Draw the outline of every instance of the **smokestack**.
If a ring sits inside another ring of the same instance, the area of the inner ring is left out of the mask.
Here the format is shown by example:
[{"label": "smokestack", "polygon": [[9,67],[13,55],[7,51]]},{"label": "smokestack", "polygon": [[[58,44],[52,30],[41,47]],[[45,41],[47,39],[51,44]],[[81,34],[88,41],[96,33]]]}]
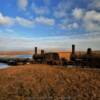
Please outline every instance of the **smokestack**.
[{"label": "smokestack", "polygon": [[75,46],[76,45],[72,44],[72,54],[75,54]]},{"label": "smokestack", "polygon": [[35,47],[35,55],[37,55],[37,47]]},{"label": "smokestack", "polygon": [[70,60],[72,61],[76,61],[77,55],[75,53],[75,46],[76,45],[72,44],[72,52],[70,56]]},{"label": "smokestack", "polygon": [[41,55],[44,55],[44,50],[41,50]]},{"label": "smokestack", "polygon": [[90,48],[87,49],[87,54],[91,54],[92,53],[92,49]]}]

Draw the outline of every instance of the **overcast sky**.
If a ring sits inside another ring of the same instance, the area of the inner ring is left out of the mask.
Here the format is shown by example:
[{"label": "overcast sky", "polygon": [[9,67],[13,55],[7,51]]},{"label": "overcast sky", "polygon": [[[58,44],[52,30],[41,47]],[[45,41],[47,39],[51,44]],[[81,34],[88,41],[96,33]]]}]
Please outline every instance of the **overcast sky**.
[{"label": "overcast sky", "polygon": [[100,0],[0,0],[0,50],[32,50],[34,46],[37,46],[41,48],[47,49],[68,50],[71,48],[71,44],[76,44],[77,48],[77,50],[85,50],[89,47],[93,48],[95,50],[100,50]]}]

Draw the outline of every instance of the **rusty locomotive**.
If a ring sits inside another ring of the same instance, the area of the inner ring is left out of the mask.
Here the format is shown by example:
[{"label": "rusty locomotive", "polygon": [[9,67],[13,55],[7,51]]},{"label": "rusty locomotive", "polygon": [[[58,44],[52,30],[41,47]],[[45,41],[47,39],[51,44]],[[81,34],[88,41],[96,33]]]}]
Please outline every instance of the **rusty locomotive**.
[{"label": "rusty locomotive", "polygon": [[93,55],[92,50],[93,49],[89,48],[87,49],[87,53],[80,55],[81,56],[77,55],[77,53],[75,51],[75,46],[73,43],[72,47],[72,51],[70,55],[70,61],[67,60],[67,56],[66,58],[60,58],[59,54],[56,52],[51,52],[45,53],[44,50],[43,51],[42,49],[40,54],[37,53],[37,47],[35,47],[35,54],[33,54],[33,61],[36,63],[42,63],[52,65],[60,65],[65,66],[70,65],[84,67],[90,67],[94,68],[92,67],[100,68],[99,65],[100,67],[100,57],[98,56]]},{"label": "rusty locomotive", "polygon": [[[40,54],[37,53],[37,47],[35,47],[35,54],[33,54],[33,58],[32,56],[34,62],[37,63],[42,63],[52,65],[62,65],[60,64],[64,65],[68,65],[67,64],[67,59],[63,58],[60,58],[58,53],[56,52],[51,52],[45,53],[44,50],[43,51],[42,49]],[[66,63],[66,64],[65,64],[65,63]]]}]

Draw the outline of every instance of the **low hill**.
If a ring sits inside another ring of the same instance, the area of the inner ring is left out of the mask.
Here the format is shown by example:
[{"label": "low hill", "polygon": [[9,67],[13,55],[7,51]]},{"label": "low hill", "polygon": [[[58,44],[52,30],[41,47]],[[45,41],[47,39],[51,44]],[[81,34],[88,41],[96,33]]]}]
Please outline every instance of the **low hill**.
[{"label": "low hill", "polygon": [[90,69],[72,68],[63,68],[59,66],[52,66],[39,64],[35,64],[31,65],[31,64],[29,65],[23,65],[12,67],[10,67],[6,69],[1,69],[0,72],[0,100],[100,100],[100,70],[96,69]]}]

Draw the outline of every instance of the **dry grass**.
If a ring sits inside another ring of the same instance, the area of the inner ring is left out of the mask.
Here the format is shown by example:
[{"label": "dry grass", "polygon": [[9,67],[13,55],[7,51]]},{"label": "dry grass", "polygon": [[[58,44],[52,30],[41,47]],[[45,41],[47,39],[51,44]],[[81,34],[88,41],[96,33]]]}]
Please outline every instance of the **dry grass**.
[{"label": "dry grass", "polygon": [[34,64],[32,65],[28,65],[12,67],[5,69],[1,69],[0,72],[0,100],[100,100],[100,70],[94,69],[89,69],[71,68],[63,68],[55,66],[43,65]]}]

